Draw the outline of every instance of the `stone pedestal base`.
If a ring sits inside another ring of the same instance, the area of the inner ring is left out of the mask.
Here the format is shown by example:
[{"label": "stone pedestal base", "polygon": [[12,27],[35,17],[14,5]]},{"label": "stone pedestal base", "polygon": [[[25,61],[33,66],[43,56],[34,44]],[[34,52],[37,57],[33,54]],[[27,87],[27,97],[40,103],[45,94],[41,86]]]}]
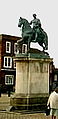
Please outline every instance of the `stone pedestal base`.
[{"label": "stone pedestal base", "polygon": [[28,97],[30,96],[23,96],[25,95],[21,96],[23,95],[20,96],[20,94],[16,94],[12,97],[11,98],[10,103],[14,108],[15,106],[15,110],[31,110],[35,111],[35,110],[39,111],[43,111],[47,108],[46,107],[48,96],[48,94],[43,94],[35,95]]},{"label": "stone pedestal base", "polygon": [[48,96],[49,94],[49,64],[52,60],[46,52],[46,54],[43,52],[39,52],[41,51],[34,50],[34,53],[31,52],[26,54],[21,54],[17,55],[16,60],[15,58],[16,62],[16,78],[15,95],[12,97],[11,98],[10,102],[11,106],[13,106],[16,108],[14,109],[23,110],[45,110]]}]

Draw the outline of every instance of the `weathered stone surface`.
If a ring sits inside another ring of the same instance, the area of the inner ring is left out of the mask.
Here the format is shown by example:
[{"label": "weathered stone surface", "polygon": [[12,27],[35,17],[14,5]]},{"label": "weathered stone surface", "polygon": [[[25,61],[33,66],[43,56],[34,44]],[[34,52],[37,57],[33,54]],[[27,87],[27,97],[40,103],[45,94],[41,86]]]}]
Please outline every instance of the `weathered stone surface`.
[{"label": "weathered stone surface", "polygon": [[31,57],[32,58],[28,57],[24,56],[26,57],[22,57],[18,56],[20,57],[16,58],[16,93],[24,94],[27,95],[28,93],[28,95],[40,93],[47,93],[48,95],[49,91],[49,64],[51,60],[50,58],[35,58]]},{"label": "weathered stone surface", "polygon": [[44,110],[46,107],[47,100],[49,93],[49,64],[52,60],[47,54],[47,58],[46,55],[43,59],[43,57],[38,58],[40,57],[38,57],[39,55],[38,51],[35,57],[35,55],[34,52],[32,56],[32,53],[24,54],[20,54],[16,56],[16,87],[15,94],[13,97],[12,96],[10,101],[12,106],[14,106],[19,109],[26,109],[33,110],[31,109],[36,110]]}]

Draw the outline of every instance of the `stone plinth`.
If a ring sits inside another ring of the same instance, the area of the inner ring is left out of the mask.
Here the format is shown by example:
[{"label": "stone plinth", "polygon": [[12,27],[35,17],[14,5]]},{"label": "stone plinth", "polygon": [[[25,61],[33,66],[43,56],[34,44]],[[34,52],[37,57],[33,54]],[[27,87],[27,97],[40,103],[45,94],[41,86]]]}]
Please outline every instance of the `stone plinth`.
[{"label": "stone plinth", "polygon": [[17,55],[15,61],[16,59],[16,79],[15,94],[11,99],[11,105],[17,107],[19,108],[17,109],[26,109],[41,110],[45,108],[46,106],[47,99],[49,94],[49,64],[52,60],[49,56],[49,55],[42,52],[38,52],[34,53],[30,52],[32,53],[22,54]]}]

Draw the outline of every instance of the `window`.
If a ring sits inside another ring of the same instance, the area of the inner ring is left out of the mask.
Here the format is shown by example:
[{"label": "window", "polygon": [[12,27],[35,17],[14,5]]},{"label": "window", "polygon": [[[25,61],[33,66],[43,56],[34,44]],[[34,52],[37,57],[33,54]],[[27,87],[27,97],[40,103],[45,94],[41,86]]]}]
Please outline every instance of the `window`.
[{"label": "window", "polygon": [[17,43],[14,43],[14,52],[16,55],[19,51],[17,45]]},{"label": "window", "polygon": [[11,42],[8,42],[7,40],[6,45],[6,53],[11,53]]},{"label": "window", "polygon": [[14,68],[16,68],[16,63],[14,59],[13,64],[14,62]]},{"label": "window", "polygon": [[22,49],[22,53],[26,53],[27,51],[27,45],[25,44],[23,44]]},{"label": "window", "polygon": [[14,75],[5,75],[5,84],[8,85],[13,85],[14,83]]},{"label": "window", "polygon": [[10,57],[4,57],[4,67],[8,68],[12,68],[12,58]]},{"label": "window", "polygon": [[55,74],[54,77],[54,81],[57,81],[57,74]]}]

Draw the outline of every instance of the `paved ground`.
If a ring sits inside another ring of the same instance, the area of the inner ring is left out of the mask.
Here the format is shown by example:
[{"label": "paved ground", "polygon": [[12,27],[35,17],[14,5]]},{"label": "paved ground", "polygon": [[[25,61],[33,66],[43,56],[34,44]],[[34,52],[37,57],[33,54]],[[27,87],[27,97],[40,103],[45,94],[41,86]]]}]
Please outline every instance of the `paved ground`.
[{"label": "paved ground", "polygon": [[30,114],[26,114],[14,113],[9,113],[1,112],[0,115],[0,119],[52,119],[48,116],[45,116],[45,114],[41,113]]},{"label": "paved ground", "polygon": [[[20,113],[16,112],[8,112],[4,111],[10,104],[10,97],[7,96],[9,95],[3,94],[2,95],[0,98],[0,119],[50,119],[50,116],[46,116],[45,113],[30,113],[32,114],[28,113],[29,114],[25,113],[22,113],[18,112]],[[2,110],[3,110],[3,111],[2,112]]]},{"label": "paved ground", "polygon": [[7,96],[9,95],[3,94],[2,94],[0,98],[0,112],[2,110],[6,110],[6,109],[10,104],[10,97]]}]

